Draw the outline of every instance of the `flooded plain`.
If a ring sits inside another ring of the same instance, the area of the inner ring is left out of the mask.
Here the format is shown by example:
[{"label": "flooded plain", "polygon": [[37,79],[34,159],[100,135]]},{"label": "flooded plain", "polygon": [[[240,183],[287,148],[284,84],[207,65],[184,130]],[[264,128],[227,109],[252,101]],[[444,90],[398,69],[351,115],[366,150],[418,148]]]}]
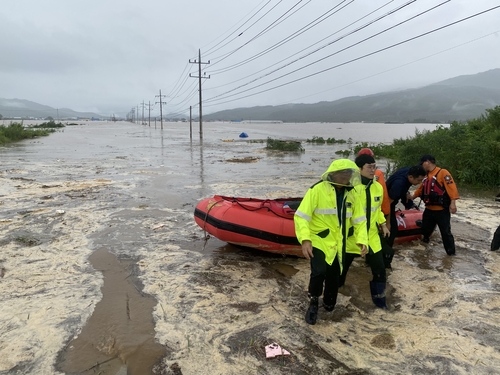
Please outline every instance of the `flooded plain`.
[{"label": "flooded plain", "polygon": [[[212,237],[206,241],[204,232],[193,222],[193,210],[199,200],[215,194],[264,198],[301,196],[320,177],[342,145],[313,146],[304,141],[305,153],[287,154],[265,151],[265,144],[239,140],[238,135],[244,130],[252,141],[272,138],[305,140],[317,136],[358,141],[387,142],[435,125],[357,124],[204,124],[203,140],[194,127],[192,141],[189,137],[189,123],[164,124],[164,129],[125,123],[85,123],[42,138],[0,148],[0,284],[3,290],[0,308],[0,374],[374,374],[494,374],[500,366],[500,332],[499,253],[488,251],[493,232],[500,222],[498,217],[499,201],[463,197],[451,222],[457,246],[457,257],[447,257],[437,232],[426,246],[418,242],[397,245],[393,268],[388,275],[388,311],[376,310],[371,301],[368,284],[372,274],[362,261],[354,261],[334,312],[320,311],[318,323],[311,327],[304,322],[309,266],[305,259],[273,255],[231,246]],[[264,346],[276,342],[291,354],[266,360]]]}]

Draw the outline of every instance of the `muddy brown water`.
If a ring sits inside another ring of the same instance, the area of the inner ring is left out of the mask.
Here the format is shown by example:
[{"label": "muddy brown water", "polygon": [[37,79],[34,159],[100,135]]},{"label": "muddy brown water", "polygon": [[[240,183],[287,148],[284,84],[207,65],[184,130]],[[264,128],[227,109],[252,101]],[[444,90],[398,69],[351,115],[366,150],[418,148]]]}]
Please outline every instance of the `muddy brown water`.
[{"label": "muddy brown water", "polygon": [[[0,373],[17,374],[51,373],[120,374],[129,373],[188,374],[212,373],[227,374],[494,374],[500,366],[498,313],[500,309],[500,270],[498,254],[487,251],[499,206],[496,202],[466,199],[458,203],[459,212],[453,216],[452,228],[457,244],[457,257],[446,256],[437,232],[428,246],[417,242],[397,245],[393,268],[388,275],[388,312],[374,308],[369,293],[370,270],[359,260],[353,264],[335,310],[330,314],[322,309],[316,326],[304,324],[309,266],[304,259],[268,254],[229,245],[214,238],[206,239],[193,220],[193,211],[198,200],[214,194],[276,198],[301,195],[319,177],[334,156],[333,148],[307,145],[304,155],[275,154],[264,150],[262,144],[220,141],[221,135],[200,142],[187,140],[170,125],[162,132],[125,123],[119,127],[106,125],[96,140],[96,125],[76,127],[40,140],[0,150],[2,159],[0,194],[0,233],[3,297],[0,303]],[[266,360],[264,346],[276,341],[292,355]],[[258,129],[263,137],[280,129]]]},{"label": "muddy brown water", "polygon": [[154,334],[154,323],[152,319],[152,310],[156,303],[154,298],[141,292],[142,287],[135,274],[134,268],[135,262],[131,259],[123,259],[119,260],[112,253],[102,248],[97,250],[88,258],[95,269],[103,273],[104,277],[104,284],[102,288],[103,297],[97,304],[94,312],[77,338],[69,342],[66,349],[60,354],[57,364],[57,369],[68,374],[114,374],[125,368],[128,375],[136,375],[153,373],[154,366],[161,366],[160,361],[166,354],[168,349],[155,341]]}]

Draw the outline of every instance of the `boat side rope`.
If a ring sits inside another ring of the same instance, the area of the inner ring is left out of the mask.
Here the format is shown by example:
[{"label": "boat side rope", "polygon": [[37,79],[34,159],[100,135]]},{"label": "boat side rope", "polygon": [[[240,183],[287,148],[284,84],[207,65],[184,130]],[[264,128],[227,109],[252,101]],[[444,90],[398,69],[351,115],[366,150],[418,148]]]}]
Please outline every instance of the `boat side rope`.
[{"label": "boat side rope", "polygon": [[226,199],[221,199],[219,200],[214,202],[210,204],[210,206],[207,210],[207,211],[205,215],[203,226],[204,236],[204,244],[202,250],[203,252],[205,248],[209,238],[210,238],[210,235],[207,235],[206,229],[206,225],[209,214],[212,208],[217,204],[224,201]]},{"label": "boat side rope", "polygon": [[260,207],[252,208],[250,208],[246,206],[235,198],[232,198],[231,202],[237,204],[242,208],[248,211],[252,212],[257,211],[263,209],[267,209],[269,213],[270,212],[279,217],[285,218],[288,219],[292,219],[290,218],[294,216],[292,214],[288,214],[284,215],[285,214],[280,214],[275,211],[269,206],[266,206],[263,204],[273,202],[273,200],[263,200]]}]

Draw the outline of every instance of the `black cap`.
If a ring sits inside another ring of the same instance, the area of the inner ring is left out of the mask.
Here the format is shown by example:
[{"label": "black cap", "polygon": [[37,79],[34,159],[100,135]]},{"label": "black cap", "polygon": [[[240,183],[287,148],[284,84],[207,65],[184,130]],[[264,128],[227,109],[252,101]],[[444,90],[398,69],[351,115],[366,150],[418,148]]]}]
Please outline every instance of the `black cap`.
[{"label": "black cap", "polygon": [[360,168],[361,168],[366,164],[371,164],[375,163],[375,161],[373,157],[367,154],[361,154],[363,155],[358,155],[355,160],[356,165]]},{"label": "black cap", "polygon": [[432,155],[428,154],[424,155],[423,155],[420,160],[420,165],[421,165],[426,161],[430,161],[431,163],[435,163],[436,161],[436,160]]}]

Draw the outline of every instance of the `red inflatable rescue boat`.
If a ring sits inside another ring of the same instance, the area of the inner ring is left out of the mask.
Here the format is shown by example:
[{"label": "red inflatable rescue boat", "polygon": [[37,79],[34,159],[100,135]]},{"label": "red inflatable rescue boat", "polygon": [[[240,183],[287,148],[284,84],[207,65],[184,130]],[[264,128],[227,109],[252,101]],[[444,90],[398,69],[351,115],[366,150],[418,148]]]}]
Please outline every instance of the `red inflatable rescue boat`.
[{"label": "red inflatable rescue boat", "polygon": [[[253,248],[273,253],[298,256],[302,256],[301,247],[296,237],[293,216],[302,199],[298,198],[265,199],[230,197],[216,195],[213,197],[204,199],[197,204],[194,214],[195,221],[203,230],[222,241],[235,245]],[[422,212],[418,210],[406,210],[397,213],[399,236],[395,241],[400,242],[414,240],[420,237],[421,230],[419,225],[422,217]]]}]

